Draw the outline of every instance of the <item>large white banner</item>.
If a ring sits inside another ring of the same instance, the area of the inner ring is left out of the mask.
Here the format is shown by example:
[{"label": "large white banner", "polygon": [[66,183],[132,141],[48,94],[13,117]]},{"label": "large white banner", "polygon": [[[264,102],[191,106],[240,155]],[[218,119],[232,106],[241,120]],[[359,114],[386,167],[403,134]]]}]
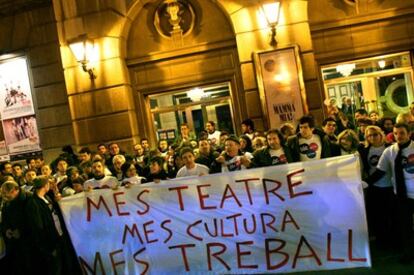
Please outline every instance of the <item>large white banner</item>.
[{"label": "large white banner", "polygon": [[294,272],[308,270],[336,269],[371,266],[364,203],[357,156],[347,156],[335,158],[191,178],[135,186],[129,189],[108,190],[95,190],[62,199],[60,203],[68,230],[85,274],[161,274],[190,273],[194,274]]}]

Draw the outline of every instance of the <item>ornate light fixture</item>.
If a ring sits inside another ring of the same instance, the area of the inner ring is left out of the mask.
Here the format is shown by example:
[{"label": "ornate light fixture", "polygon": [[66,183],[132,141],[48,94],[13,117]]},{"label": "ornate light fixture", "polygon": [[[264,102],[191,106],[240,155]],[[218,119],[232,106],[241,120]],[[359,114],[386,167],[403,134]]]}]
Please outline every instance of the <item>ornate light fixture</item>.
[{"label": "ornate light fixture", "polygon": [[378,63],[378,65],[380,69],[384,69],[386,65],[386,61],[384,60],[379,60]]},{"label": "ornate light fixture", "polygon": [[68,44],[77,61],[81,64],[83,71],[88,73],[91,80],[96,79],[97,76],[95,75],[93,66],[88,68],[88,64],[91,60],[92,57],[95,53],[95,49],[93,40],[89,39],[85,36],[80,36],[80,37]]},{"label": "ornate light fixture", "polygon": [[276,36],[276,27],[278,23],[280,11],[280,7],[281,5],[280,1],[268,1],[260,3],[261,9],[271,30],[270,36],[270,40],[269,44],[272,46],[276,46],[277,45]]},{"label": "ornate light fixture", "polygon": [[195,88],[187,92],[187,96],[194,102],[200,101],[203,98],[204,94],[204,90],[200,88]]},{"label": "ornate light fixture", "polygon": [[336,71],[340,73],[345,77],[346,77],[350,76],[353,71],[356,67],[357,66],[353,63],[349,63],[347,64],[343,64],[339,65],[336,67]]}]

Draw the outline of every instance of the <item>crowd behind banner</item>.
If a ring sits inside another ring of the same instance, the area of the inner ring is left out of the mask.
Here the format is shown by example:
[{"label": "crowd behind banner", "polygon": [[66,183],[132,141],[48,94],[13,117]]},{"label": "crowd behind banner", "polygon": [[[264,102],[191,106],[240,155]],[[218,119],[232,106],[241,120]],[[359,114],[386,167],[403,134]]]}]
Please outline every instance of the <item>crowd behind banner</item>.
[{"label": "crowd behind banner", "polygon": [[357,109],[350,103],[345,102],[340,111],[335,105],[328,105],[328,116],[321,125],[316,125],[313,117],[309,115],[300,118],[296,127],[290,124],[281,125],[280,129],[271,129],[264,133],[256,132],[252,120],[246,118],[241,125],[242,135],[238,137],[222,129],[216,129],[214,121],[207,122],[205,130],[196,137],[185,123],[181,124],[178,137],[173,141],[159,140],[157,145],[144,138],[133,146],[133,152],[124,152],[116,143],[100,144],[95,148],[83,147],[76,154],[70,146],[65,146],[61,155],[48,165],[40,158],[28,160],[26,166],[16,163],[2,163],[1,168],[1,232],[6,248],[6,255],[0,263],[7,266],[17,274],[26,274],[38,267],[45,274],[75,274],[79,272],[75,256],[56,202],[62,197],[82,192],[91,192],[98,188],[114,188],[150,182],[161,183],[166,180],[178,177],[195,176],[248,169],[324,158],[349,154],[359,153],[362,165],[361,171],[364,179],[369,231],[371,238],[376,240],[375,244],[384,249],[390,249],[401,246],[403,253],[401,259],[402,263],[409,263],[413,258],[413,234],[412,230],[414,206],[414,143],[410,141],[414,122],[414,102],[410,107],[410,112],[399,114],[396,119],[386,117],[380,118],[378,112],[368,112],[364,109]]}]

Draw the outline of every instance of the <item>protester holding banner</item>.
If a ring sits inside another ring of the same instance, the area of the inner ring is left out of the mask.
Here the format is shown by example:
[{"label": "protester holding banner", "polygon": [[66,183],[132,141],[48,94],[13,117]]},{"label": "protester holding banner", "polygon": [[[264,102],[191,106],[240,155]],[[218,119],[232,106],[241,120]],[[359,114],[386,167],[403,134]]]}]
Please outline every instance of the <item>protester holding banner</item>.
[{"label": "protester holding banner", "polygon": [[209,173],[209,168],[206,166],[195,162],[195,157],[192,149],[188,147],[185,147],[180,150],[180,155],[184,163],[184,166],[180,168],[180,169],[177,173],[176,178],[182,177],[195,176],[199,176],[208,175]]},{"label": "protester holding banner", "polygon": [[263,167],[267,166],[284,164],[294,162],[291,155],[290,150],[287,146],[283,145],[283,137],[279,130],[275,129],[270,129],[267,133],[266,137],[268,146],[263,149],[255,151],[253,155],[252,166],[257,167]]},{"label": "protester holding banner", "polygon": [[288,139],[288,146],[291,150],[292,156],[294,162],[301,161],[307,161],[317,159],[325,158],[331,156],[330,147],[329,141],[324,133],[319,131],[315,131],[315,122],[313,117],[308,115],[300,118],[299,121],[299,133],[293,136]]},{"label": "protester holding banner", "polygon": [[396,143],[385,149],[379,160],[376,171],[368,178],[367,182],[371,184],[376,182],[387,173],[391,174],[392,181],[397,199],[397,213],[399,234],[403,248],[403,254],[400,260],[403,263],[410,263],[414,258],[414,235],[413,231],[414,197],[414,142],[410,140],[410,130],[408,124],[398,123],[394,125],[393,132],[397,143]]},{"label": "protester holding banner", "polygon": [[201,138],[199,141],[199,153],[195,161],[197,163],[202,164],[208,167],[210,166],[219,155],[219,153],[215,151],[214,151],[207,138]]},{"label": "protester holding banner", "polygon": [[148,182],[153,182],[158,183],[162,180],[166,180],[167,178],[167,174],[165,170],[163,168],[164,159],[160,156],[156,156],[152,158],[151,158],[149,162],[149,173],[146,177]]},{"label": "protester holding banner", "polygon": [[93,178],[86,181],[85,180],[84,186],[84,190],[88,190],[104,188],[116,188],[119,184],[116,178],[112,176],[105,175],[105,166],[101,160],[95,160],[92,166],[92,170]]},{"label": "protester holding banner", "polygon": [[213,163],[210,169],[210,173],[216,173],[234,171],[247,169],[251,164],[251,160],[254,156],[248,152],[244,153],[244,154],[240,152],[240,141],[236,136],[232,135],[226,138],[224,151],[221,154]]},{"label": "protester holding banner", "polygon": [[122,172],[123,174],[123,178],[121,182],[121,186],[136,184],[141,184],[146,182],[146,178],[138,175],[136,165],[135,165],[130,161],[126,161],[121,167]]},{"label": "protester holding banner", "polygon": [[[393,229],[393,213],[395,212],[393,187],[391,181],[390,174],[386,174],[386,175],[369,186],[367,193],[366,202],[366,206],[369,226],[371,235],[376,237],[376,241],[378,245],[383,247],[391,245]],[[365,131],[366,140],[364,146],[359,148],[359,151],[363,166],[363,178],[372,175],[375,171],[379,160],[382,154],[388,145],[385,142],[385,133],[377,126],[368,126]]]}]

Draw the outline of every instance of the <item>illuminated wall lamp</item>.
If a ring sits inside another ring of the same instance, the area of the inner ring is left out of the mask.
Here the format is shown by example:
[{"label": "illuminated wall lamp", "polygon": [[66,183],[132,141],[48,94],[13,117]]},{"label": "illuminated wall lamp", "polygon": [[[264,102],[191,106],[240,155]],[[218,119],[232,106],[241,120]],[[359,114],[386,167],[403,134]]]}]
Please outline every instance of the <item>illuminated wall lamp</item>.
[{"label": "illuminated wall lamp", "polygon": [[95,49],[94,47],[94,43],[92,40],[85,38],[81,38],[69,44],[69,46],[77,61],[81,64],[83,71],[88,73],[91,80],[93,80],[97,78],[97,77],[94,72],[94,67],[89,67],[88,69],[88,64],[94,54]]},{"label": "illuminated wall lamp", "polygon": [[267,23],[271,30],[270,36],[270,40],[269,44],[272,46],[276,46],[277,45],[276,34],[276,27],[278,23],[280,11],[280,7],[281,5],[280,1],[270,1],[272,2],[267,2],[261,3],[260,7],[261,7],[262,11],[265,16]]}]

